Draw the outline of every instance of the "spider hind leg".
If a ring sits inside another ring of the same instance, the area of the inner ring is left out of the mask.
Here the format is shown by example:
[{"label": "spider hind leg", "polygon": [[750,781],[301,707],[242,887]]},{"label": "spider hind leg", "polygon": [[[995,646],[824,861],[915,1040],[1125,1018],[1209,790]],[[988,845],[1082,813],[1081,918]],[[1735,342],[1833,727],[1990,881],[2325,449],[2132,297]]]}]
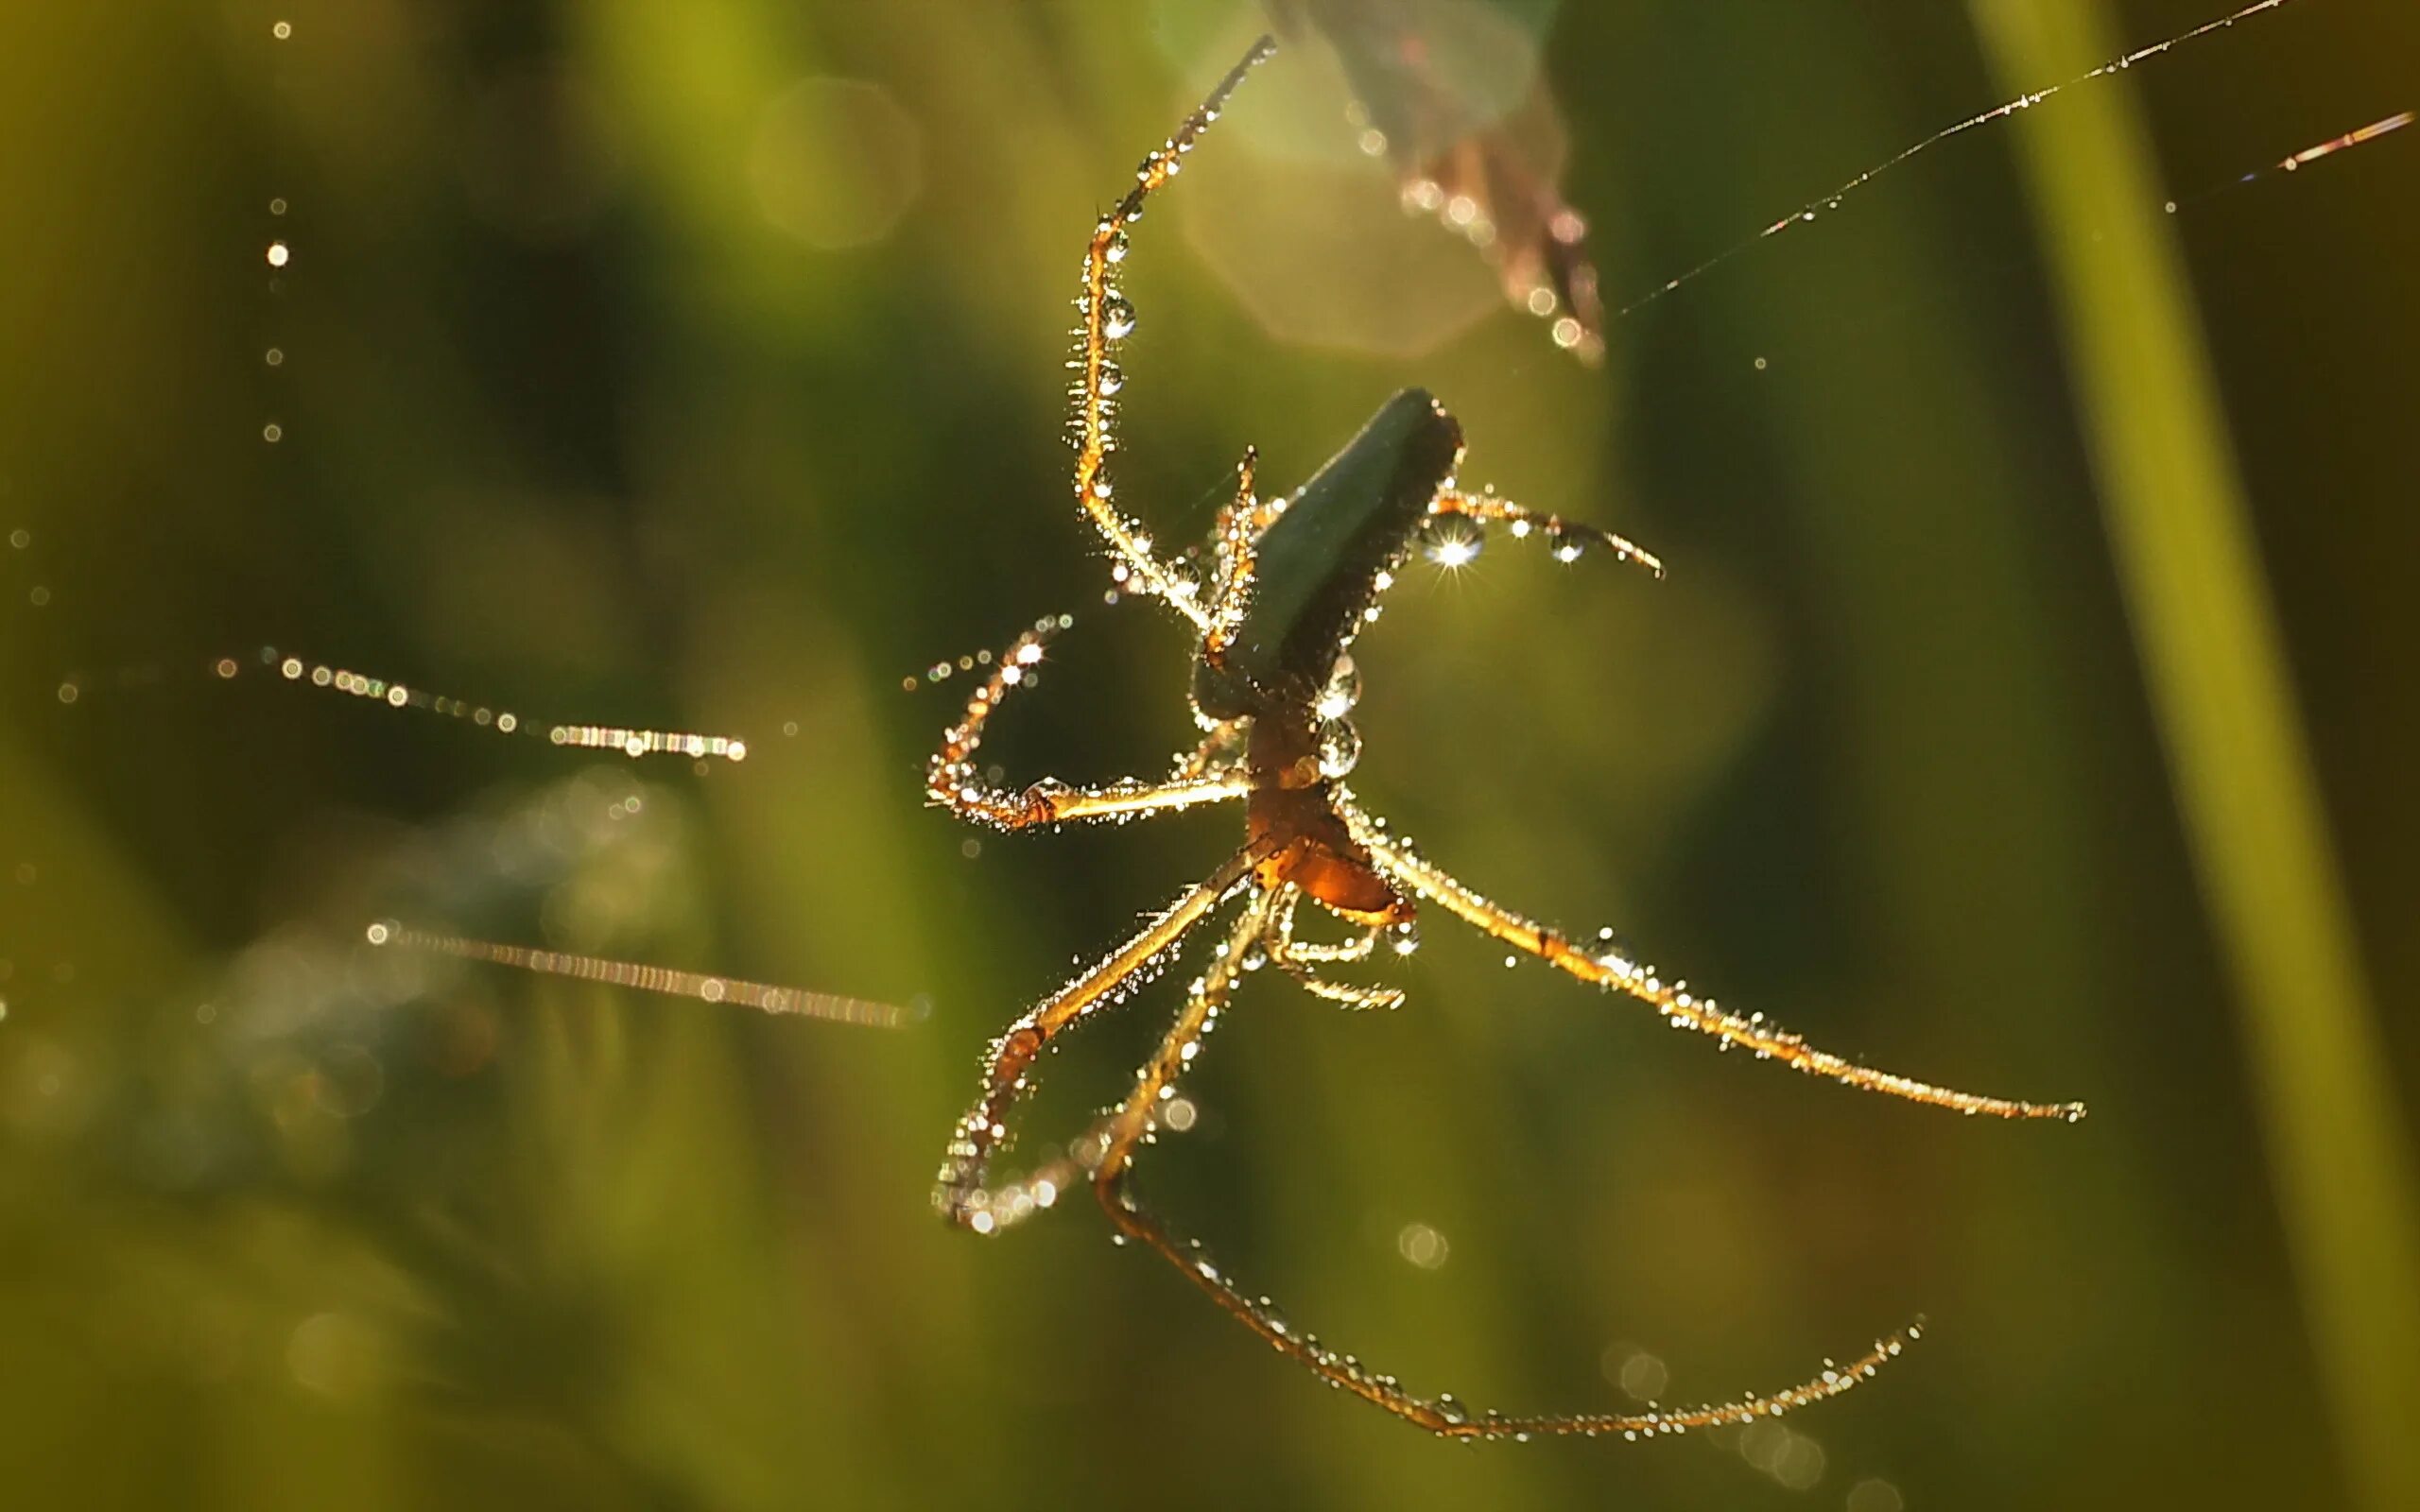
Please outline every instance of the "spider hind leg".
[{"label": "spider hind leg", "polygon": [[1016,1200],[1032,1190],[1034,1178],[994,1185],[989,1175],[993,1157],[1009,1137],[1008,1118],[1028,1091],[1039,1061],[1058,1035],[1102,1007],[1119,1003],[1138,979],[1147,978],[1206,917],[1247,883],[1259,852],[1247,845],[1199,885],[1187,890],[1116,949],[1028,1010],[993,1043],[985,1057],[983,1081],[976,1101],[956,1125],[932,1194],[935,1210],[949,1223],[989,1235],[1027,1216],[1031,1205]]},{"label": "spider hind leg", "polygon": [[1283,897],[1268,891],[1256,893],[1204,971],[1194,980],[1185,1004],[1125,1100],[1102,1121],[1091,1176],[1095,1195],[1119,1234],[1167,1263],[1264,1343],[1328,1383],[1438,1436],[1476,1439],[1617,1434],[1632,1439],[1770,1417],[1854,1388],[1902,1349],[1918,1331],[1878,1341],[1862,1357],[1782,1391],[1688,1408],[1628,1414],[1527,1415],[1474,1414],[1448,1394],[1427,1399],[1406,1390],[1395,1378],[1371,1370],[1351,1355],[1331,1349],[1281,1316],[1269,1299],[1253,1297],[1190,1242],[1179,1237],[1142,1205],[1131,1182],[1134,1158],[1225,1004],[1253,945],[1273,928]]}]

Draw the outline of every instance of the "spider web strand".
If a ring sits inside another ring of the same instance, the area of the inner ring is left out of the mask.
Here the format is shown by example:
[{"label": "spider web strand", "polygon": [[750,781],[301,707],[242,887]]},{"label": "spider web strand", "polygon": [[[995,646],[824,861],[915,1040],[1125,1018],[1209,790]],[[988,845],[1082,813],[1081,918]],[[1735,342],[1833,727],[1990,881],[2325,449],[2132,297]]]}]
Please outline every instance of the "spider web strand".
[{"label": "spider web strand", "polygon": [[2030,109],[2068,91],[2124,70],[2266,12],[2280,9],[2296,0],[2258,0],[2156,43],[2138,47],[2089,70],[2043,88],[2018,95],[1927,135],[1759,230],[1714,254],[1615,311],[1615,319],[1625,318],[1670,294],[1761,243],[1841,207],[1841,201],[1903,163],[1953,138]]},{"label": "spider web strand", "polygon": [[898,1028],[918,1017],[908,1008],[875,1001],[583,954],[495,943],[420,930],[389,920],[370,925],[366,935],[372,945],[426,952],[528,971],[692,999],[716,1005],[732,1004],[776,1015],[799,1016],[872,1027]]}]

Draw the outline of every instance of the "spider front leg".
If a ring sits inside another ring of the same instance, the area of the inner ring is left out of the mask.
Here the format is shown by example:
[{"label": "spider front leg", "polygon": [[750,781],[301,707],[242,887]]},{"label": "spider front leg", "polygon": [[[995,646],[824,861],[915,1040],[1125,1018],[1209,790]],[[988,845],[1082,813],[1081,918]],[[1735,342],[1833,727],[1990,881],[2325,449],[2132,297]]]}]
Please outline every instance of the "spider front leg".
[{"label": "spider front leg", "polygon": [[1392,884],[1439,906],[1487,934],[1595,986],[1621,991],[1652,1006],[1675,1026],[1692,1029],[1802,1072],[1858,1088],[1974,1115],[2077,1122],[2086,1113],[2081,1102],[2044,1104],[1969,1093],[1870,1068],[1821,1049],[1766,1021],[1761,1013],[1742,1015],[1721,1010],[1713,1000],[1693,996],[1681,983],[1668,983],[1615,952],[1588,953],[1561,933],[1498,905],[1418,856],[1411,847],[1339,793],[1336,806],[1354,839],[1367,849],[1379,871]]},{"label": "spider front leg", "polygon": [[1099,1153],[1092,1170],[1094,1193],[1117,1230],[1169,1263],[1263,1342],[1322,1380],[1430,1433],[1448,1437],[1524,1439],[1542,1435],[1649,1436],[1727,1423],[1745,1423],[1844,1392],[1871,1376],[1918,1331],[1879,1341],[1857,1361],[1778,1393],[1672,1411],[1514,1417],[1489,1412],[1476,1417],[1449,1394],[1426,1399],[1405,1390],[1393,1377],[1372,1371],[1353,1356],[1331,1350],[1278,1315],[1265,1298],[1252,1297],[1193,1245],[1180,1239],[1138,1203],[1130,1185],[1134,1156],[1226,1002],[1249,949],[1274,929],[1283,900],[1266,891],[1257,893],[1189,993],[1187,1002],[1128,1096],[1096,1131]]},{"label": "spider front leg", "polygon": [[1205,755],[1212,743],[1208,739],[1168,782],[1153,783],[1130,779],[1097,787],[1077,787],[1047,776],[1015,791],[988,782],[974,764],[988,720],[1012,691],[1029,680],[1049,642],[1069,621],[1046,616],[1000,655],[994,672],[970,698],[961,720],[944,731],[942,745],[928,763],[927,792],[931,799],[966,819],[1009,831],[1077,820],[1124,818],[1182,809],[1244,796],[1250,785],[1240,770],[1218,769]]},{"label": "spider front leg", "polygon": [[992,1233],[1026,1217],[1033,1206],[1047,1207],[1055,1194],[1038,1193],[1030,1179],[995,1188],[987,1185],[990,1159],[1008,1135],[1007,1118],[1028,1088],[1034,1063],[1056,1036],[1101,1005],[1118,1003],[1137,977],[1148,977],[1191,929],[1245,883],[1267,852],[1267,847],[1249,844],[1196,886],[1188,890],[1106,957],[1028,1010],[990,1046],[986,1056],[983,1085],[977,1101],[957,1125],[937,1178],[933,1204],[946,1220],[979,1233]]},{"label": "spider front leg", "polygon": [[1178,173],[1183,161],[1250,70],[1275,51],[1272,39],[1260,39],[1162,146],[1150,152],[1136,172],[1135,182],[1115,208],[1098,221],[1085,251],[1072,368],[1077,371],[1069,433],[1077,455],[1073,486],[1080,507],[1113,552],[1113,574],[1120,587],[1162,598],[1206,635],[1216,624],[1194,578],[1159,560],[1147,531],[1112,503],[1113,488],[1105,468],[1108,455],[1115,449],[1115,410],[1125,378],[1111,353],[1135,327],[1135,310],[1113,282],[1113,270],[1128,253],[1127,228],[1141,216],[1146,198]]},{"label": "spider front leg", "polygon": [[[1638,563],[1660,579],[1665,574],[1661,559],[1626,538],[1600,527],[1530,509],[1495,495],[1492,490],[1474,494],[1449,488],[1440,493],[1430,506],[1431,516],[1459,517],[1480,523],[1507,524],[1515,536],[1543,535],[1556,559],[1568,563],[1593,552],[1608,552],[1618,561]],[[1440,541],[1430,547],[1433,555],[1446,566],[1466,564],[1478,552],[1475,537],[1461,541]]]}]

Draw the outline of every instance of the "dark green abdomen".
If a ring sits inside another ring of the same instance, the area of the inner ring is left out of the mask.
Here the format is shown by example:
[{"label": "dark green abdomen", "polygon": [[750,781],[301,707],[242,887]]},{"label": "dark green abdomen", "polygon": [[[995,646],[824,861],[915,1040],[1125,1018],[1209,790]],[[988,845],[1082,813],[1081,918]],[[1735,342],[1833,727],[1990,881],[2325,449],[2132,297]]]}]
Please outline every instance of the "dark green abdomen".
[{"label": "dark green abdomen", "polygon": [[1424,389],[1408,389],[1392,398],[1356,437],[1315,474],[1256,542],[1253,595],[1245,618],[1218,666],[1198,658],[1194,675],[1194,698],[1203,713],[1219,720],[1308,704],[1319,693],[1374,600],[1379,575],[1400,570],[1439,489],[1453,473],[1461,451],[1461,428]]}]

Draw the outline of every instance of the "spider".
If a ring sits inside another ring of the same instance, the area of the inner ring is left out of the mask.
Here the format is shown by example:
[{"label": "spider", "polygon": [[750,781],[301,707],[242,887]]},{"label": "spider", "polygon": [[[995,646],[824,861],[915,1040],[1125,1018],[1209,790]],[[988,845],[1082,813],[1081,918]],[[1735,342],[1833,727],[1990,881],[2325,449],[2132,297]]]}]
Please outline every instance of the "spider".
[{"label": "spider", "polygon": [[[990,720],[1028,677],[1066,617],[1044,619],[1009,646],[928,764],[929,798],[967,820],[1005,831],[1145,817],[1237,799],[1245,806],[1242,847],[1095,964],[1028,1009],[988,1048],[977,1098],[954,1129],[932,1197],[945,1221],[982,1235],[1002,1232],[1087,1183],[1118,1234],[1165,1260],[1265,1343],[1331,1384],[1436,1435],[1472,1439],[1617,1433],[1633,1438],[1773,1414],[1850,1389],[1918,1334],[1913,1326],[1844,1366],[1772,1394],[1674,1411],[1560,1416],[1473,1415],[1451,1397],[1423,1398],[1291,1326],[1142,1207],[1132,1187],[1133,1161],[1245,970],[1265,958],[1316,995],[1356,1009],[1394,1008],[1401,990],[1333,981],[1321,969],[1369,958],[1383,939],[1409,950],[1416,909],[1431,905],[1589,984],[1642,1001],[1670,1022],[1807,1074],[1973,1115],[2078,1120],[2083,1108],[1978,1096],[1865,1067],[1816,1048],[1754,1015],[1734,1014],[1603,947],[1593,949],[1493,902],[1432,864],[1357,802],[1343,783],[1358,747],[1347,717],[1359,683],[1349,650],[1424,533],[1503,524],[1514,535],[1541,535],[1565,561],[1592,552],[1663,572],[1658,560],[1623,538],[1459,486],[1462,433],[1438,401],[1418,388],[1398,393],[1294,495],[1265,500],[1254,492],[1255,453],[1247,449],[1212,539],[1209,581],[1156,553],[1143,526],[1112,503],[1115,397],[1125,380],[1112,354],[1135,320],[1115,280],[1146,199],[1169,180],[1248,74],[1275,49],[1262,38],[1140,168],[1121,201],[1096,225],[1083,257],[1072,388],[1075,498],[1106,545],[1116,588],[1163,603],[1198,633],[1188,694],[1203,739],[1166,779],[1077,787],[1048,777],[1015,789],[981,774],[975,760]],[[1041,1056],[1065,1032],[1156,976],[1189,935],[1239,897],[1241,905],[1129,1093],[1062,1155],[1022,1177],[994,1179],[991,1168]],[[1359,930],[1341,944],[1298,940],[1294,918],[1305,900]],[[1439,548],[1469,550],[1468,534]]]}]

